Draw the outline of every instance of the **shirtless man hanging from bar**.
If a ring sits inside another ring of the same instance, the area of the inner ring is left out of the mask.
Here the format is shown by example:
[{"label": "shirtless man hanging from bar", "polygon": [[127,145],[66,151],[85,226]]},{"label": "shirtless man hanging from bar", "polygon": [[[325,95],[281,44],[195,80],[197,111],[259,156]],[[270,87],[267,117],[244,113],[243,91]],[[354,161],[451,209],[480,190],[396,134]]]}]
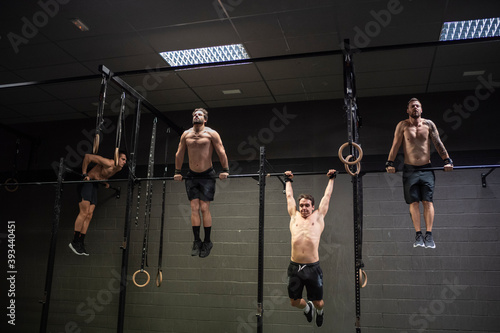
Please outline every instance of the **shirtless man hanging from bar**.
[{"label": "shirtless man hanging from bar", "polygon": [[[94,182],[79,184],[78,188],[81,198],[79,205],[79,214],[76,219],[74,227],[74,236],[73,241],[68,245],[75,254],[88,256],[89,255],[85,248],[84,240],[97,203],[97,190],[100,183]],[[82,173],[85,181],[92,180],[107,180],[121,170],[125,166],[127,159],[126,153],[120,150],[118,164],[116,167],[114,159],[108,159],[98,155],[90,154],[85,154],[82,164]],[[91,162],[96,164],[87,174],[87,169]],[[106,187],[109,188],[109,184],[105,183]]]},{"label": "shirtless man hanging from bar", "polygon": [[[189,166],[189,171],[186,176],[186,189],[191,208],[191,220],[194,239],[191,255],[203,258],[208,256],[213,246],[210,238],[212,222],[211,214],[209,209],[210,203],[214,199],[216,174],[212,164],[212,160],[213,150],[217,153],[222,167],[222,171],[219,175],[219,179],[226,179],[229,174],[228,160],[219,134],[214,130],[205,126],[208,119],[208,112],[202,108],[198,108],[192,113],[193,119],[193,127],[187,130],[182,134],[175,159],[175,169],[174,180],[178,181],[182,181],[181,170],[186,149],[188,150]],[[202,242],[200,236],[201,221],[203,221],[204,231],[204,241]]]},{"label": "shirtless man hanging from bar", "polygon": [[[418,99],[413,98],[408,102],[407,109],[408,119],[399,122],[395,131],[393,143],[386,164],[386,171],[389,173],[395,173],[394,161],[401,145],[403,143],[404,159],[403,180],[404,194],[405,200],[409,207],[411,217],[416,233],[414,247],[436,248],[432,233],[434,217],[433,194],[434,190],[435,176],[433,171],[424,171],[419,169],[431,167],[430,160],[430,146],[431,140],[434,145],[438,153],[444,162],[444,171],[449,171],[453,170],[453,162],[440,138],[436,126],[431,120],[422,118],[422,105]],[[422,235],[420,217],[420,201],[422,202],[424,219],[426,227],[426,233],[425,237]]]},{"label": "shirtless man hanging from bar", "polygon": [[[317,210],[315,210],[313,195],[307,194],[301,194],[298,199],[299,209],[297,209],[292,187],[293,175],[292,171],[286,171],[285,173],[287,208],[290,218],[291,246],[292,244],[291,261],[288,268],[288,292],[292,307],[293,306],[303,310],[308,322],[311,322],[314,314],[314,309],[316,309],[316,325],[321,328],[324,316],[323,309],[324,305],[323,296],[323,274],[319,264],[319,251],[318,251],[321,235],[324,229],[324,218],[328,211],[330,199],[332,194],[336,175],[336,170],[330,169],[327,174],[329,180],[322,199]],[[302,297],[303,287],[306,287],[308,301],[306,302]]]}]

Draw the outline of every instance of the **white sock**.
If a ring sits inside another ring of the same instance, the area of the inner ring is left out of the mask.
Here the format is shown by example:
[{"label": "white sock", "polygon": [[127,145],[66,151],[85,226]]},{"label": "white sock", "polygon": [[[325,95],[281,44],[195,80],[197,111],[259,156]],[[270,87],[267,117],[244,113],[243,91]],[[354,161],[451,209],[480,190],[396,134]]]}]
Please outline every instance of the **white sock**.
[{"label": "white sock", "polygon": [[316,313],[319,315],[322,315],[323,313],[323,309],[316,309]]},{"label": "white sock", "polygon": [[309,313],[310,309],[310,307],[308,303],[306,303],[306,307],[304,309],[304,313]]}]

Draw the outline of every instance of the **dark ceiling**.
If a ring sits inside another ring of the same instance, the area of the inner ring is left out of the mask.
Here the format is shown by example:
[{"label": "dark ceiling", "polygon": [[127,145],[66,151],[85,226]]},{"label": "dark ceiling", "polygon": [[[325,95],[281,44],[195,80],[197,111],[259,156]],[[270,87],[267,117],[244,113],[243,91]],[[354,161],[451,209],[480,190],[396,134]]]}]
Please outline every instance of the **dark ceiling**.
[{"label": "dark ceiling", "polygon": [[[201,107],[212,108],[342,98],[343,92],[342,55],[313,56],[316,52],[341,50],[342,41],[349,37],[352,47],[362,50],[354,55],[358,97],[383,96],[469,90],[477,86],[478,75],[464,76],[467,71],[484,71],[484,77],[500,78],[500,40],[454,45],[436,45],[443,22],[479,18],[500,17],[500,1],[496,0],[358,0],[354,1],[326,0],[191,0],[175,1],[153,0],[42,0],[38,1],[3,1],[0,7],[0,123],[5,125],[95,117],[100,83],[98,67],[101,63],[114,72],[148,71],[137,75],[119,75],[122,79],[142,94],[159,110],[163,112]],[[251,58],[311,53],[308,57],[188,70],[159,72],[154,69],[168,66],[158,52],[235,43],[243,43]],[[90,76],[94,78],[47,84],[30,84],[7,88],[5,84]],[[107,102],[113,113],[120,91],[111,88]],[[79,17],[91,30],[82,33],[69,21]],[[222,90],[239,89],[242,94],[224,95]]]}]

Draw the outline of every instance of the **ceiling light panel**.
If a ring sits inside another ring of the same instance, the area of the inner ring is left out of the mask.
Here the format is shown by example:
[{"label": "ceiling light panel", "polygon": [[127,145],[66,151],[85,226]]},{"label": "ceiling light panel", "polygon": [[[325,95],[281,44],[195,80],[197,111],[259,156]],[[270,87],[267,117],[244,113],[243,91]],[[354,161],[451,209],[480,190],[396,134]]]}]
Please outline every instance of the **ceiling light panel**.
[{"label": "ceiling light panel", "polygon": [[467,39],[473,39],[500,36],[500,18],[489,18],[485,19],[469,20],[464,21],[446,22],[443,25],[440,36],[440,41],[462,40]]},{"label": "ceiling light panel", "polygon": [[249,59],[248,54],[242,44],[230,44],[232,45],[227,45],[193,49],[165,52],[160,52],[161,55],[170,66],[180,66],[198,64],[202,64],[227,61]]}]

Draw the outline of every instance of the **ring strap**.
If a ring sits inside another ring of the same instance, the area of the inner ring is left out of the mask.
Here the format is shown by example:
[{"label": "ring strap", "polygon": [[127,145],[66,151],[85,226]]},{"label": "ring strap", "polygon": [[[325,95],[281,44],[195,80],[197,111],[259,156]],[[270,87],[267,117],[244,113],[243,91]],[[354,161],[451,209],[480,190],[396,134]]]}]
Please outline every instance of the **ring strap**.
[{"label": "ring strap", "polygon": [[99,96],[99,101],[96,120],[96,129],[93,148],[93,154],[97,154],[99,148],[101,132],[101,128],[104,122],[103,118],[106,96],[108,81],[108,77],[104,74],[102,74],[101,86]]},{"label": "ring strap", "polygon": [[125,104],[126,95],[125,92],[122,92],[121,97],[121,105],[118,119],[117,124],[116,134],[115,147],[115,153],[114,158],[115,166],[118,166],[119,160],[119,150],[121,145],[122,131],[124,118]]}]

